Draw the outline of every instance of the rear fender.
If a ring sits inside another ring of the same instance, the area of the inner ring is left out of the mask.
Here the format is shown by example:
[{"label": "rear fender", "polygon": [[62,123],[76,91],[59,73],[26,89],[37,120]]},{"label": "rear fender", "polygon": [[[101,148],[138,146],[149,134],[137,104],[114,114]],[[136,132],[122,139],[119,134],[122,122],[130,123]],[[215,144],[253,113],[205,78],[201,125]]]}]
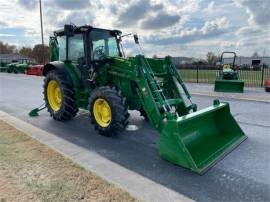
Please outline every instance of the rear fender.
[{"label": "rear fender", "polygon": [[46,76],[50,71],[55,70],[61,73],[66,76],[66,77],[70,83],[71,84],[76,88],[80,88],[81,86],[81,85],[80,81],[78,77],[74,71],[71,66],[68,65],[63,62],[59,61],[53,61],[55,62],[51,62],[45,65],[43,69],[43,76]]},{"label": "rear fender", "polygon": [[60,61],[53,61],[55,62],[51,62],[45,65],[43,71],[43,75],[46,76],[49,72],[54,70],[55,71],[59,72],[66,77],[66,79],[73,89],[74,89],[75,93],[76,103],[78,107],[86,108],[88,104],[87,100],[88,94],[84,94],[84,88],[81,81],[78,76],[74,69],[74,67],[73,65],[69,63],[65,63]]}]

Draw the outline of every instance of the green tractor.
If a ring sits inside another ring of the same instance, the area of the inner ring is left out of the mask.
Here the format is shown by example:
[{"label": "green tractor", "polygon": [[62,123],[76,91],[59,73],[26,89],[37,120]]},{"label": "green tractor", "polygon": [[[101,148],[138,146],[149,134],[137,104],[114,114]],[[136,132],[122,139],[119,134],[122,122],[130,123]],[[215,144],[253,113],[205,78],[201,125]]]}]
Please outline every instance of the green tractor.
[{"label": "green tractor", "polygon": [[7,64],[7,72],[10,73],[14,73],[12,72],[17,73],[15,70],[14,72],[16,65],[19,63],[16,61],[17,62],[13,61],[11,63]]},{"label": "green tractor", "polygon": [[26,71],[29,67],[30,62],[29,61],[28,59],[21,59],[18,61],[14,62],[7,65],[7,72],[10,73],[16,73],[14,74],[21,73],[25,73]]},{"label": "green tractor", "polygon": [[[87,25],[78,27],[73,25],[65,25],[63,30],[55,31],[54,36],[50,38],[51,62],[45,65],[43,72],[45,77],[43,88],[45,106],[31,110],[30,116],[38,115],[37,112],[45,107],[55,120],[66,121],[76,116],[79,108],[89,110],[89,120],[100,134],[108,136],[114,135],[124,130],[128,126],[129,110],[138,110],[160,134],[159,149],[160,157],[172,163],[189,169],[201,174],[247,138],[231,114],[229,104],[215,100],[212,106],[202,110],[197,111],[197,106],[192,101],[189,93],[179,74],[169,56],[162,59],[155,59],[145,58],[142,54],[134,57],[125,57],[121,41],[124,37],[119,30],[111,30],[95,28]],[[139,45],[138,35],[134,34],[135,43]]]},{"label": "green tractor", "polygon": [[[236,70],[235,63],[236,57],[237,57],[235,52],[223,52],[221,55],[220,61],[220,65],[221,69],[215,81],[215,85],[214,90],[220,92],[230,92],[243,93],[244,89],[244,81],[240,80],[239,77],[238,71]],[[224,54],[233,54],[233,60],[232,64],[224,64]]]}]

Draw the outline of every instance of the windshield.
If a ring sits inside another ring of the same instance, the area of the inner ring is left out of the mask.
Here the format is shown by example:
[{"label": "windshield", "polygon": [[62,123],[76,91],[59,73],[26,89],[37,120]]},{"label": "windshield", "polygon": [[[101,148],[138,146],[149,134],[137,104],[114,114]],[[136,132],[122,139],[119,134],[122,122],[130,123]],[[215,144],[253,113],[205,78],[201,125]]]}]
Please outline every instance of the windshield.
[{"label": "windshield", "polygon": [[92,51],[92,58],[95,60],[99,60],[107,56],[111,56],[112,57],[121,55],[119,53],[119,50],[117,42],[116,37],[112,35],[110,31],[102,30],[92,30],[90,33]]}]

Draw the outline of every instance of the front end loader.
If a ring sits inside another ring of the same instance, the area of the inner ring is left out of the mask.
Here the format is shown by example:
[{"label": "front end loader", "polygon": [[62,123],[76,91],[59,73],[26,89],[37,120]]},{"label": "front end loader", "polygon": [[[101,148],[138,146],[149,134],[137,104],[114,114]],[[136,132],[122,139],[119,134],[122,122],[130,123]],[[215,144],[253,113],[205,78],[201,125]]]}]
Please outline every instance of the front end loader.
[{"label": "front end loader", "polygon": [[[247,138],[233,117],[228,103],[221,103],[216,99],[209,108],[197,111],[197,105],[193,103],[190,95],[186,87],[169,56],[162,59],[151,59],[139,54],[135,57],[125,57],[121,42],[124,37],[119,30],[109,30],[83,26],[78,27],[71,25],[65,25],[64,29],[54,32],[54,36],[50,38],[51,62],[45,65],[43,71],[44,77],[44,92],[45,106],[54,119],[62,121],[68,120],[75,116],[79,108],[88,110],[90,119],[96,130],[103,135],[109,136],[119,133],[127,127],[129,115],[128,110],[138,110],[160,134],[159,145],[159,152],[161,157],[166,160],[199,173],[203,173],[216,162]],[[135,42],[139,45],[138,36],[134,35]],[[39,109],[35,109],[33,114],[37,115]]]},{"label": "front end loader", "polygon": [[[224,52],[221,54],[220,63],[220,67],[221,67],[218,75],[215,81],[215,85],[214,90],[218,92],[228,92],[243,93],[244,91],[244,81],[239,79],[239,76],[238,71],[237,71],[235,66],[236,54],[235,52]],[[227,54],[233,54],[233,60],[232,64],[225,64],[224,61],[224,55]]]}]

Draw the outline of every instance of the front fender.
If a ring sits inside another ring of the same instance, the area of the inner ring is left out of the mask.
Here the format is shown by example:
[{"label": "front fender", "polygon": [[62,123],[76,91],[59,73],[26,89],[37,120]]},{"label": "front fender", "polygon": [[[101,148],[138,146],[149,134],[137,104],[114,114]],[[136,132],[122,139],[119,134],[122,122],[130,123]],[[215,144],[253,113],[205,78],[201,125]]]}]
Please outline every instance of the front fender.
[{"label": "front fender", "polygon": [[49,63],[48,63],[44,66],[43,71],[43,76],[46,76],[49,71],[56,70],[63,72],[65,70],[65,66],[64,62],[58,61],[54,61]]}]

